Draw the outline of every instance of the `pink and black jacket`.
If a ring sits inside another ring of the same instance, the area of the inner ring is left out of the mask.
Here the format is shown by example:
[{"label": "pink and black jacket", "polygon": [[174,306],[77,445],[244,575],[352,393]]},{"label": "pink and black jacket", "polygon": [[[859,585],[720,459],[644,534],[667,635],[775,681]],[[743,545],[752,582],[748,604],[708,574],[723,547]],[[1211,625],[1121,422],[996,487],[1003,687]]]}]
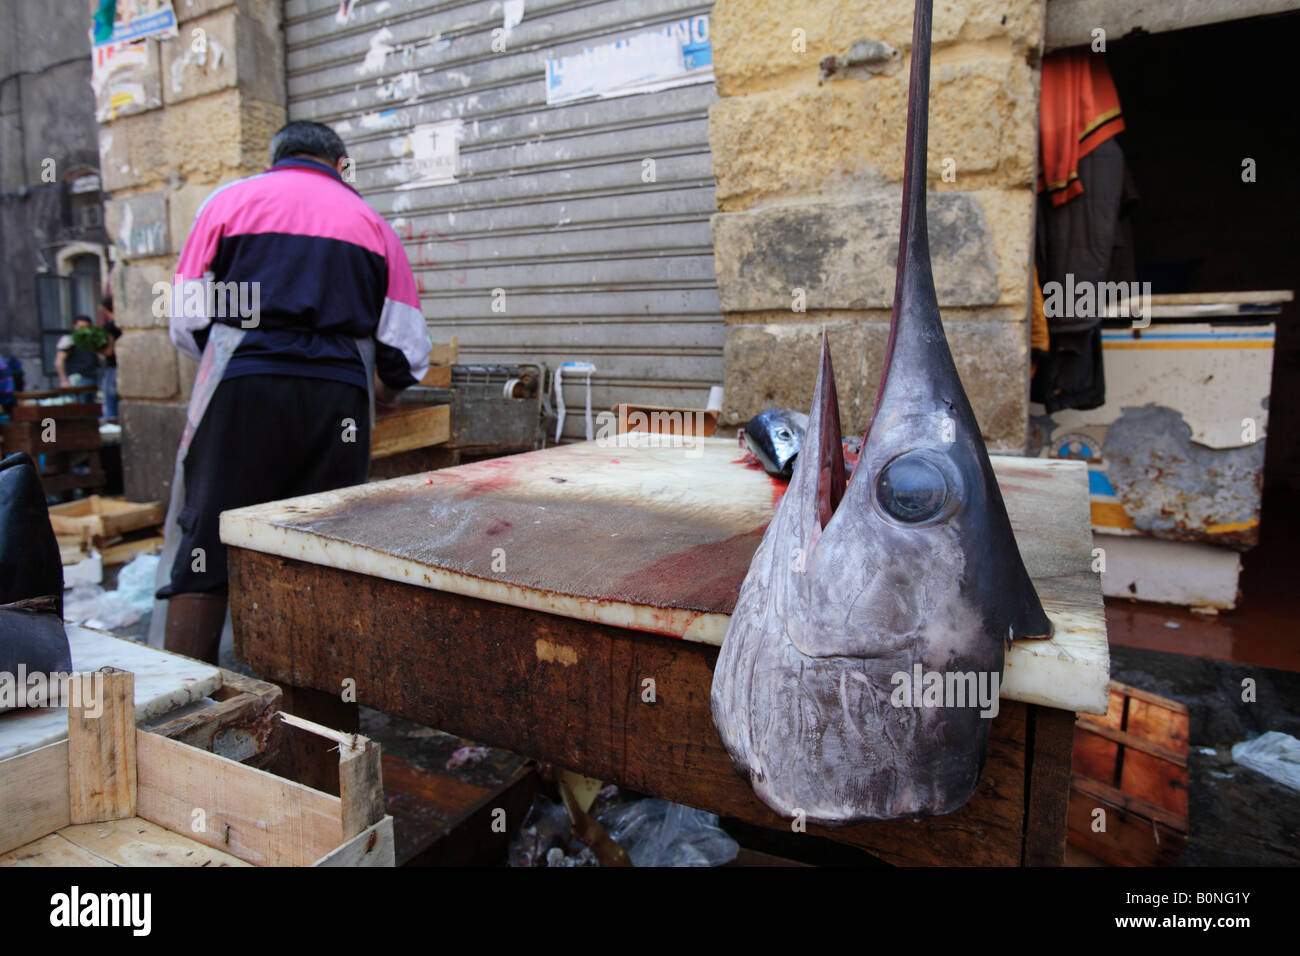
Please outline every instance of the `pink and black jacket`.
[{"label": "pink and black jacket", "polygon": [[181,352],[199,359],[212,320],[248,329],[226,370],[224,379],[257,374],[297,375],[346,382],[367,389],[363,363],[354,339],[372,337],[376,344],[376,370],[383,383],[393,389],[407,388],[425,376],[431,347],[409,261],[397,233],[333,170],[312,160],[286,158],[264,173],[223,186],[202,205],[176,267],[175,288],[198,282],[256,283],[259,310],[255,325],[224,308],[197,310],[179,307],[183,298],[173,293],[170,321],[170,337]]}]

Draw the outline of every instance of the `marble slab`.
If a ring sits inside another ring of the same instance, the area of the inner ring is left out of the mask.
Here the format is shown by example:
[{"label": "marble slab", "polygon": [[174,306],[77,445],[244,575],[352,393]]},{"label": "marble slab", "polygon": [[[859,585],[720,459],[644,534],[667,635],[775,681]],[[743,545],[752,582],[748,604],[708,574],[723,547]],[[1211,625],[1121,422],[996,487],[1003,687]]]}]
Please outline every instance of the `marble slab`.
[{"label": "marble slab", "polygon": [[[225,512],[221,519],[221,539],[229,545],[495,602],[720,646],[742,581],[786,483],[768,476],[729,439],[702,439],[687,447],[612,446],[595,440]],[[1107,711],[1109,662],[1100,582],[1092,570],[1092,544],[1086,464],[1080,462],[993,456],[993,463],[1023,557],[1057,633],[1050,640],[1017,640],[1008,653],[1003,698],[1092,713]]]},{"label": "marble slab", "polygon": [[[206,696],[219,688],[223,682],[219,667],[176,655],[77,624],[65,623],[74,671],[82,673],[94,671],[107,665],[133,672],[137,724],[169,712]],[[21,708],[0,713],[0,761],[67,738],[67,711],[64,707],[33,709]]]}]

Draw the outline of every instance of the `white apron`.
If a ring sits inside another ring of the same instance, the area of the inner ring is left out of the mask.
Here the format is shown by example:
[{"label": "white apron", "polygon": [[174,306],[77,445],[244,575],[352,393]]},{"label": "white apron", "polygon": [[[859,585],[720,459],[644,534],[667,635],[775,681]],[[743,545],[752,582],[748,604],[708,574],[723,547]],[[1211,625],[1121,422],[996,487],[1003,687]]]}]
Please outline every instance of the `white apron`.
[{"label": "white apron", "polygon": [[[195,379],[188,408],[185,428],[178,448],[164,530],[164,545],[156,576],[155,591],[169,583],[182,535],[178,519],[185,506],[185,485],[184,462],[192,439],[235,351],[246,333],[245,329],[213,321]],[[375,358],[374,339],[368,337],[355,339],[363,363],[367,385],[371,433],[374,429],[374,376]],[[160,649],[164,644],[168,601],[155,598],[147,643]]]}]

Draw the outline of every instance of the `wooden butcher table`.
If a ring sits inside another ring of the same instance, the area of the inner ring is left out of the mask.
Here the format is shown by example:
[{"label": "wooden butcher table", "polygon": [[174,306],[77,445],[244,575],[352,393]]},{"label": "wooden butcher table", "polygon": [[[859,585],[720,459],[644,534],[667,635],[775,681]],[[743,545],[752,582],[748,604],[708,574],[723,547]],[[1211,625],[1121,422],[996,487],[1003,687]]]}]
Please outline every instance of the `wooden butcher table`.
[{"label": "wooden butcher table", "polygon": [[[605,447],[597,442],[569,445],[227,512],[221,517],[221,537],[230,548],[230,589],[236,653],[265,678],[285,686],[287,709],[309,710],[353,692],[360,704],[663,798],[774,828],[791,827],[761,803],[732,766],[710,718],[711,673],[738,590],[784,485],[746,462],[733,439],[702,439],[695,447]],[[807,830],[869,851],[890,862],[916,864],[1060,864],[1064,853],[1074,711],[1106,712],[1109,663],[1099,579],[1093,571],[1087,476],[1083,462],[993,458],[1023,556],[1057,632],[1050,641],[1015,641],[1007,656],[1000,712],[993,722],[984,776],[967,807],[944,817]]]}]

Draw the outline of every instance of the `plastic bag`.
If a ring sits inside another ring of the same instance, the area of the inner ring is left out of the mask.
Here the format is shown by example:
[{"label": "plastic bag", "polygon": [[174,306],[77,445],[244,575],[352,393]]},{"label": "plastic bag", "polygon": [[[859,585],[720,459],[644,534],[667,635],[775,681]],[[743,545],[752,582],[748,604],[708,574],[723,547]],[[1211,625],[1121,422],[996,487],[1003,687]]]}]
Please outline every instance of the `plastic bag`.
[{"label": "plastic bag", "polygon": [[118,577],[116,594],[119,599],[143,612],[149,611],[153,608],[157,569],[162,556],[156,554],[140,553],[121,569]]},{"label": "plastic bag", "polygon": [[510,842],[507,855],[508,865],[512,867],[562,867],[595,866],[599,863],[591,850],[571,835],[571,820],[563,806],[538,793],[523,824]]},{"label": "plastic bag", "polygon": [[116,591],[108,592],[96,584],[75,587],[64,598],[64,619],[102,630],[113,631],[131,626],[140,620],[144,612],[121,599]]},{"label": "plastic bag", "polygon": [[605,826],[611,838],[626,850],[636,867],[665,867],[720,866],[736,858],[740,846],[718,824],[717,815],[658,799],[645,799],[616,805],[597,815],[596,819]]},{"label": "plastic bag", "polygon": [[1235,762],[1300,792],[1300,741],[1291,735],[1275,731],[1270,731],[1250,740],[1233,745],[1232,756]]},{"label": "plastic bag", "polygon": [[139,621],[153,606],[156,570],[160,559],[159,555],[139,554],[119,572],[117,590],[107,592],[97,584],[80,585],[72,589],[64,599],[64,619],[97,628],[112,631],[128,627]]}]

